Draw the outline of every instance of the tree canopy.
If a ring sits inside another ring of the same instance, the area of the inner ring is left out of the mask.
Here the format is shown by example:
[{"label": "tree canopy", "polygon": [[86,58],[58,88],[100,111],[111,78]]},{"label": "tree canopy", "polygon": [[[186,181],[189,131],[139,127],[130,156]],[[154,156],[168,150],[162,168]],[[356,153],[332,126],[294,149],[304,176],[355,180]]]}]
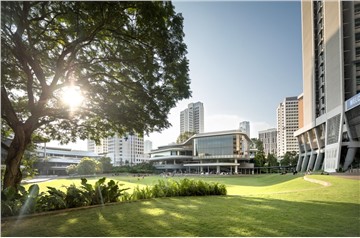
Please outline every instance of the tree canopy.
[{"label": "tree canopy", "polygon": [[180,134],[177,139],[176,142],[178,144],[185,142],[185,141],[195,134],[195,132],[193,132],[185,131],[185,132]]},{"label": "tree canopy", "polygon": [[[170,110],[179,100],[190,97],[190,80],[188,74],[188,65],[186,45],[183,41],[183,17],[175,11],[171,2],[112,1],[90,2],[85,1],[13,2],[8,1],[1,4],[2,19],[1,24],[1,110],[2,118],[13,132],[14,138],[7,154],[4,187],[13,186],[21,181],[19,166],[25,147],[29,144],[34,133],[67,143],[77,138],[94,140],[98,142],[100,138],[132,131],[141,135],[169,127],[168,114]],[[75,107],[76,94],[81,95],[84,100]]]}]

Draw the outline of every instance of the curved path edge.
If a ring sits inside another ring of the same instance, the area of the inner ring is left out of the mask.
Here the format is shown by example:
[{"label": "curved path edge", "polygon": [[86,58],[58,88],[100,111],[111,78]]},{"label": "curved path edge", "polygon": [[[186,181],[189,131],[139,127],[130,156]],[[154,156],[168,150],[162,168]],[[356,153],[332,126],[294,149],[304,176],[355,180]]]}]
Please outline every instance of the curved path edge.
[{"label": "curved path edge", "polygon": [[325,186],[325,187],[329,186],[333,185],[332,184],[328,182],[315,179],[310,178],[306,176],[302,177],[305,178],[303,179],[309,182],[315,183]]}]

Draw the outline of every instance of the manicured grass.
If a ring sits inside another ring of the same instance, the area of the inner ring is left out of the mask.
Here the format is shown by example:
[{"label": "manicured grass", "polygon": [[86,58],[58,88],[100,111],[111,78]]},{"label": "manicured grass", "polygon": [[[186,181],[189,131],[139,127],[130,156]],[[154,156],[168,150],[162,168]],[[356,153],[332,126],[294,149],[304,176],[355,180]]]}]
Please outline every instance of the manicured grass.
[{"label": "manicured grass", "polygon": [[[19,219],[2,221],[2,236],[147,236],[347,236],[360,237],[360,181],[331,176],[311,175],[310,178],[331,182],[331,186],[326,187],[305,181],[301,176],[285,175],[268,175],[264,176],[230,177],[203,177],[204,181],[215,181],[228,185],[228,196],[166,198],[156,199],[77,210],[66,210],[58,213]],[[150,185],[160,177],[146,177],[145,179],[130,181],[127,185],[146,184]]]}]

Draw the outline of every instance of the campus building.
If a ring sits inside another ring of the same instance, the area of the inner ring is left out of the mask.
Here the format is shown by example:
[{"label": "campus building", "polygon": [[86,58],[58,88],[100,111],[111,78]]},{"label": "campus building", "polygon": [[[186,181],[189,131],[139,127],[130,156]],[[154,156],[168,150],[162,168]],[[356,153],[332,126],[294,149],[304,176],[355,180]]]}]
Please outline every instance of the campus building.
[{"label": "campus building", "polygon": [[250,162],[250,154],[249,150],[250,142],[250,138],[244,133],[237,130],[232,130],[230,131],[223,131],[207,133],[201,133],[194,135],[182,144],[173,144],[159,147],[159,148],[151,152],[151,157],[149,160],[157,169],[165,171],[172,171],[192,173],[218,173],[222,172],[235,173],[249,173],[253,172],[254,164]]},{"label": "campus building", "polygon": [[95,153],[87,151],[67,149],[67,148],[46,147],[46,146],[37,146],[35,150],[36,157],[38,158],[34,164],[34,166],[38,171],[39,175],[67,175],[66,168],[70,165],[75,165],[79,164],[82,158],[86,157],[94,159],[98,159],[102,157]]},{"label": "campus building", "polygon": [[248,121],[243,121],[239,123],[239,130],[242,132],[246,133],[248,136],[249,138],[250,136],[250,122]]},{"label": "campus building", "polygon": [[187,132],[201,133],[204,132],[204,108],[203,103],[199,102],[195,102],[197,103],[192,103],[188,104],[188,108],[180,112],[180,134]]},{"label": "campus building", "polygon": [[303,66],[303,94],[299,96],[299,122],[300,129],[293,134],[297,137],[300,153],[297,167],[297,171],[316,170],[324,170],[328,172],[334,172],[339,169],[346,170],[354,163],[359,163],[360,153],[360,45],[360,2],[336,0],[332,1],[302,1],[302,44]]},{"label": "campus building", "polygon": [[262,141],[264,149],[265,155],[272,154],[276,155],[277,153],[277,129],[275,128],[271,128],[271,129],[260,131],[258,132],[259,140]]},{"label": "campus building", "polygon": [[139,136],[127,134],[121,137],[117,135],[110,137],[102,139],[100,145],[96,145],[94,141],[88,139],[87,150],[111,158],[113,166],[129,165],[133,165],[145,162],[148,160],[144,155],[144,138]]},{"label": "campus building", "polygon": [[288,152],[292,152],[293,151],[297,152],[299,151],[297,139],[294,135],[294,133],[298,128],[298,102],[297,97],[286,97],[282,103],[280,103],[277,109],[277,156],[281,158]]}]

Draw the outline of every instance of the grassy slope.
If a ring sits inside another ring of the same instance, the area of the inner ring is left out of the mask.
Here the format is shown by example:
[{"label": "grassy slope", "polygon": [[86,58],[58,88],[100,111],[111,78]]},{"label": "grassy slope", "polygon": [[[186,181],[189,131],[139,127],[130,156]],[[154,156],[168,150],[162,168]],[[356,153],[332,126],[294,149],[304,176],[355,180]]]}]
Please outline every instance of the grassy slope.
[{"label": "grassy slope", "polygon": [[[302,177],[289,175],[284,176],[276,175],[267,175],[269,176],[229,177],[203,178],[208,181],[216,181],[227,185],[229,196],[221,197],[189,197],[156,199],[74,211],[66,211],[56,214],[27,218],[17,221],[7,221],[2,224],[2,236],[356,236],[360,236],[360,180],[352,180],[329,176],[312,175],[313,178],[330,182],[332,186],[326,187],[304,181]],[[131,178],[127,185],[132,186],[136,183],[153,184],[159,177],[148,177],[143,180],[139,180]]]}]

